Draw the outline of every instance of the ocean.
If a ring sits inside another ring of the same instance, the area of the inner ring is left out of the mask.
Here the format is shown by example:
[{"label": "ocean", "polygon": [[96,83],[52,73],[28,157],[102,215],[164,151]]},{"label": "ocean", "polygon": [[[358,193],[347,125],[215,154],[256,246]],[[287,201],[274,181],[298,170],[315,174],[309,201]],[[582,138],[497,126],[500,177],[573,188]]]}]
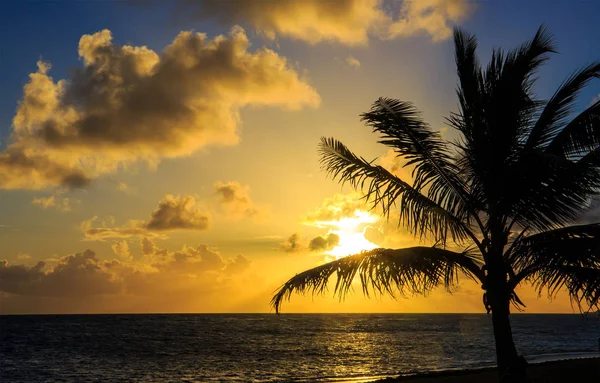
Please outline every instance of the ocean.
[{"label": "ocean", "polygon": [[[324,382],[403,375],[429,371],[493,366],[495,362],[491,317],[484,315],[450,314],[286,314],[278,316],[267,314],[213,315],[195,314],[173,315],[76,315],[0,316],[0,379],[2,383],[19,382]],[[519,352],[525,355],[570,352],[597,352],[600,333],[600,322],[597,315],[520,315],[512,315],[513,331]]]}]

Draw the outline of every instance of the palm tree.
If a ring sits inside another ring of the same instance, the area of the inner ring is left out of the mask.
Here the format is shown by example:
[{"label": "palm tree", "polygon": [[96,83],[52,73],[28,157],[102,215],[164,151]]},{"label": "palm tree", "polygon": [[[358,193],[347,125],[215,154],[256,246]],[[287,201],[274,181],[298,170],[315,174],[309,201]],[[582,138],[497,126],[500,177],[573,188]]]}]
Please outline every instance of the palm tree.
[{"label": "palm tree", "polygon": [[318,149],[322,166],[332,178],[363,192],[365,200],[389,219],[389,212],[397,209],[402,224],[417,237],[431,239],[435,246],[398,249],[376,249],[345,257],[298,274],[283,284],[271,301],[277,312],[293,292],[324,293],[332,275],[337,276],[334,293],[343,298],[358,275],[365,296],[374,293],[395,295],[424,294],[441,285],[450,291],[457,286],[459,276],[465,276],[482,285],[484,308],[492,317],[498,368],[500,376],[512,376],[510,382],[525,379],[524,365],[514,346],[509,317],[511,304],[520,309],[525,306],[514,291],[519,284],[527,282],[541,293],[546,290],[551,297],[564,288],[580,310],[598,309],[600,297],[600,223],[581,224],[581,219],[600,189],[600,100],[594,103],[578,115],[571,117],[579,91],[594,78],[600,78],[600,61],[581,68],[568,77],[549,100],[538,100],[533,92],[536,72],[555,50],[555,43],[543,26],[532,39],[511,51],[495,50],[487,67],[483,70],[476,56],[476,37],[458,29],[454,32],[458,85],[459,110],[446,120],[461,138],[449,144],[422,120],[418,110],[409,102],[380,97],[362,118],[380,137],[378,142],[389,147],[413,169],[414,182],[408,183],[383,168],[356,155],[334,138],[322,138]]}]

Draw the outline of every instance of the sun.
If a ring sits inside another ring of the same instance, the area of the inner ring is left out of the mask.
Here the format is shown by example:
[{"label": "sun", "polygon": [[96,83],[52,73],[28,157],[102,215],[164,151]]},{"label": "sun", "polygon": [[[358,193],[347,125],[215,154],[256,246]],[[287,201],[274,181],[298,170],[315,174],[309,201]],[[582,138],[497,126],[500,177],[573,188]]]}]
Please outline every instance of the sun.
[{"label": "sun", "polygon": [[371,250],[380,247],[365,238],[364,233],[366,228],[370,225],[378,221],[378,217],[374,216],[368,212],[356,210],[353,217],[346,217],[333,221],[322,221],[315,223],[321,227],[330,227],[329,234],[333,233],[339,236],[339,242],[334,248],[324,253],[338,258],[340,258],[367,250]]}]

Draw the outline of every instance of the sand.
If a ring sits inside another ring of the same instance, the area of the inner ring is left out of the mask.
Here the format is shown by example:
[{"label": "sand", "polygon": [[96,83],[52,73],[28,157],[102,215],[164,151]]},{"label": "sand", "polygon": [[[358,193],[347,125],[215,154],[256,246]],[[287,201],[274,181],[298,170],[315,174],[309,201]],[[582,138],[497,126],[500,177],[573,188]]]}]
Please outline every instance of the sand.
[{"label": "sand", "polygon": [[[578,359],[529,364],[527,371],[532,383],[585,383],[589,382],[600,383],[600,358],[589,358],[587,359]],[[496,369],[486,369],[475,371],[454,371],[424,374],[417,376],[393,378],[389,378],[375,381],[377,383],[394,383],[399,382],[422,383],[498,383],[499,380]]]}]

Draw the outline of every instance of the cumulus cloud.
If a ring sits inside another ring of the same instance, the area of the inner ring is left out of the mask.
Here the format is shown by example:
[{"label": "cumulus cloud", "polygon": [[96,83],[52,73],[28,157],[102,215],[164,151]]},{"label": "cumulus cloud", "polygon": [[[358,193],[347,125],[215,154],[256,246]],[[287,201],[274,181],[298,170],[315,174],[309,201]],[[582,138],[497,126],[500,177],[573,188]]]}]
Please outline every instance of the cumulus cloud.
[{"label": "cumulus cloud", "polygon": [[367,44],[370,36],[386,39],[409,36],[422,33],[428,34],[435,42],[448,38],[452,32],[452,25],[468,17],[471,12],[471,3],[467,0],[405,0],[399,8],[395,6],[386,6],[382,0],[344,0],[332,1],[310,0],[231,0],[225,1],[213,0],[183,1],[186,6],[192,6],[198,18],[216,20],[225,24],[238,23],[250,25],[267,37],[273,39],[278,35],[304,41],[313,44],[328,41],[351,45]]},{"label": "cumulus cloud", "polygon": [[44,262],[40,262],[30,267],[23,265],[9,265],[6,260],[0,260],[0,292],[21,296],[55,297],[64,298],[88,298],[99,295],[119,296],[120,295],[141,296],[149,293],[168,294],[185,287],[190,289],[217,282],[231,275],[242,273],[247,270],[251,263],[249,259],[241,255],[225,260],[217,250],[204,245],[193,246],[183,246],[180,250],[170,251],[153,245],[156,250],[149,257],[125,263],[118,259],[101,259],[91,250],[62,257],[55,266],[50,267]]},{"label": "cumulus cloud", "polygon": [[196,230],[200,231],[208,229],[210,225],[210,215],[199,206],[193,196],[185,195],[180,195],[176,196],[168,194],[158,203],[157,208],[152,212],[148,220],[144,221],[140,220],[131,220],[122,226],[115,227],[113,222],[102,222],[101,227],[94,227],[94,222],[98,221],[98,217],[94,217],[81,223],[80,229],[86,239],[91,240],[102,240],[112,238],[127,238],[133,236],[164,237],[164,232],[179,230]]},{"label": "cumulus cloud", "polygon": [[206,230],[209,226],[210,219],[207,213],[198,208],[194,197],[188,195],[176,196],[168,194],[159,202],[157,209],[155,209],[145,227],[150,230],[159,231],[185,229],[190,230]]},{"label": "cumulus cloud", "polygon": [[0,155],[0,187],[6,189],[36,189],[51,186],[83,187],[99,175],[119,170],[137,161],[146,161],[155,165],[161,158],[184,156],[211,145],[230,145],[238,143],[239,109],[248,106],[273,106],[291,110],[317,106],[320,101],[319,95],[287,62],[285,58],[266,48],[249,51],[250,43],[244,31],[235,26],[228,36],[218,36],[211,40],[204,33],[182,32],[160,54],[144,46],[117,45],[113,42],[111,32],[106,30],[80,38],[78,52],[83,64],[69,79],[55,81],[50,75],[50,64],[39,61],[37,72],[31,74],[14,118],[11,142]]},{"label": "cumulus cloud", "polygon": [[249,187],[234,181],[226,182],[217,181],[214,185],[214,189],[219,205],[223,207],[228,216],[232,218],[239,218],[243,217],[254,218],[259,218],[265,213],[255,205],[249,196]]},{"label": "cumulus cloud", "polygon": [[325,251],[330,250],[335,247],[339,243],[340,239],[339,235],[334,233],[330,233],[325,236],[319,236],[314,238],[310,241],[308,246],[310,251]]},{"label": "cumulus cloud", "polygon": [[306,250],[307,246],[298,233],[294,233],[280,244],[280,249],[285,252],[297,252]]}]

